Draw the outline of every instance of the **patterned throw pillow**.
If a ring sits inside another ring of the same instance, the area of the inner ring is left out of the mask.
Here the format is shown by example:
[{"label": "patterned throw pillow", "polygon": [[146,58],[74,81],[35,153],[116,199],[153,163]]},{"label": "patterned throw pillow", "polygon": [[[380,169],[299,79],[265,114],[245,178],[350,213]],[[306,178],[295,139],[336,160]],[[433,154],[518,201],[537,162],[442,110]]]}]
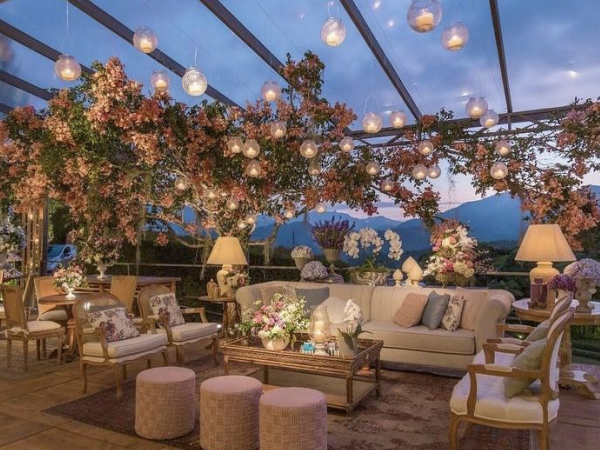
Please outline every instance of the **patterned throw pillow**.
[{"label": "patterned throw pillow", "polygon": [[[511,363],[511,367],[523,370],[540,370],[542,362],[547,345],[547,339],[543,339],[536,341],[524,349]],[[516,378],[504,378],[504,394],[507,399],[523,394],[528,388],[536,380],[532,379]]]},{"label": "patterned throw pillow", "polygon": [[464,307],[465,301],[463,296],[455,295],[449,302],[444,315],[441,326],[445,329],[452,332],[456,331],[460,325],[462,313]]},{"label": "patterned throw pillow", "polygon": [[154,296],[149,299],[149,304],[154,315],[159,316],[167,315],[169,326],[172,327],[185,324],[185,320],[176,299],[175,294],[171,292],[170,293]]},{"label": "patterned throw pillow", "polygon": [[140,335],[133,322],[127,314],[125,307],[116,307],[94,312],[90,312],[86,315],[93,328],[100,328],[104,330],[107,342],[111,342],[129,339],[139,337]]}]

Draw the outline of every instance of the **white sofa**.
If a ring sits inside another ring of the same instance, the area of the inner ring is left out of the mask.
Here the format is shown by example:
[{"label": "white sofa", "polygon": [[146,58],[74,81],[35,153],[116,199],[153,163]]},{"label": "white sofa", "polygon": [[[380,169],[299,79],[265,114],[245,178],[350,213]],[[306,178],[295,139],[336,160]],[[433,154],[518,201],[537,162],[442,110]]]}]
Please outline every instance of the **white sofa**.
[{"label": "white sofa", "polygon": [[[487,339],[497,337],[496,324],[503,322],[508,314],[515,299],[509,291],[495,290],[473,289],[489,294],[481,298],[482,304],[477,314],[475,330],[469,330],[460,328],[453,333],[441,328],[430,330],[425,326],[421,325],[409,328],[400,327],[393,322],[393,316],[401,305],[406,295],[410,292],[428,294],[434,290],[439,293],[455,293],[454,289],[448,289],[424,287],[376,287],[348,284],[329,284],[298,282],[282,282],[274,281],[262,284],[275,285],[288,285],[292,287],[317,288],[329,287],[330,296],[338,297],[344,300],[352,299],[362,308],[364,319],[363,329],[372,333],[363,337],[384,340],[382,359],[386,361],[462,369],[472,362],[474,355],[482,349],[482,345]],[[237,292],[236,297],[242,311],[252,306],[254,302],[261,299],[261,283],[240,288]]]}]

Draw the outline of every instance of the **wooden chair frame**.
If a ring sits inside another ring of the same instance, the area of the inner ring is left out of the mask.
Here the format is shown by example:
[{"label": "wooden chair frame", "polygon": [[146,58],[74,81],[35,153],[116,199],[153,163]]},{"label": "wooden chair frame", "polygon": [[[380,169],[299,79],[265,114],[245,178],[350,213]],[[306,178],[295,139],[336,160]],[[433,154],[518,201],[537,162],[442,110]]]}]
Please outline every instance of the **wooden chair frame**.
[{"label": "wooden chair frame", "polygon": [[6,332],[7,344],[7,367],[11,367],[12,351],[12,341],[23,341],[24,370],[28,372],[28,353],[29,341],[36,341],[37,359],[41,360],[41,350],[43,346],[43,355],[46,356],[46,339],[56,337],[59,341],[58,345],[57,364],[61,364],[62,351],[62,347],[64,340],[64,328],[60,327],[52,330],[35,332],[29,330],[26,312],[21,287],[17,286],[0,285],[0,288],[4,301],[5,312],[8,329]]},{"label": "wooden chair frame", "polygon": [[[559,323],[548,337],[548,341],[540,369],[535,371],[518,369],[507,366],[496,364],[493,358],[485,364],[472,364],[468,366],[468,373],[470,380],[470,390],[467,402],[467,414],[459,414],[452,412],[449,429],[450,450],[458,450],[458,434],[460,423],[464,422],[489,426],[505,429],[524,429],[537,431],[540,436],[541,450],[549,450],[549,427],[556,419],[549,420],[548,404],[550,400],[557,399],[559,394],[558,386],[552,386],[550,376],[552,356],[559,344],[564,331],[574,317],[574,310],[569,310],[554,319]],[[475,416],[475,409],[477,401],[477,375],[485,375],[508,378],[540,379],[541,383],[541,391],[539,400],[543,413],[543,423],[510,422],[479,418]],[[490,343],[488,348],[493,348],[495,352],[501,352],[517,354],[524,350],[524,347],[512,346],[507,348],[506,344]]]},{"label": "wooden chair frame", "polygon": [[[146,353],[138,358],[133,358],[121,363],[111,361],[108,352],[108,346],[104,330],[87,326],[86,305],[93,306],[125,307],[114,295],[106,293],[104,298],[86,299],[82,299],[75,303],[73,310],[76,338],[80,357],[79,361],[83,384],[83,394],[87,393],[87,366],[108,366],[113,368],[117,393],[117,400],[121,401],[123,397],[122,380],[127,378],[127,374],[126,365],[137,361],[146,360],[148,368],[151,368],[153,356],[160,352],[162,355],[164,366],[168,366],[169,362],[167,348],[155,352],[150,354]],[[103,361],[93,361],[84,359],[83,347],[84,343],[92,341],[99,342],[102,349],[103,357]]]},{"label": "wooden chair frame", "polygon": [[[152,333],[156,333],[156,323],[160,324],[167,334],[170,347],[174,347],[176,352],[176,358],[178,365],[182,366],[185,362],[182,346],[210,340],[212,348],[213,360],[216,366],[218,363],[218,358],[219,344],[218,331],[215,333],[204,338],[187,342],[175,342],[173,339],[172,330],[166,316],[158,316],[154,315],[149,303],[150,298],[159,295],[167,294],[172,292],[168,287],[159,285],[151,285],[140,290],[138,297],[139,307],[141,315],[147,329]],[[195,314],[199,315],[201,323],[208,323],[204,307],[193,308],[180,306],[183,315],[188,315]]]}]

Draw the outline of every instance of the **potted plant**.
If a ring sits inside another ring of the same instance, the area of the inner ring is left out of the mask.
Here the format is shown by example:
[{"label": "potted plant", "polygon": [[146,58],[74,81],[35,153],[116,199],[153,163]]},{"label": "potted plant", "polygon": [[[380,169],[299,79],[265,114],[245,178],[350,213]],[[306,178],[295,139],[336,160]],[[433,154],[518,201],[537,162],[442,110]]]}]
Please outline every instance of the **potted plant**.
[{"label": "potted plant", "polygon": [[84,261],[88,264],[96,266],[99,273],[98,279],[104,279],[106,270],[111,266],[119,259],[122,246],[122,239],[120,238],[102,235],[100,236],[90,236],[83,246],[83,252]]},{"label": "potted plant", "polygon": [[349,220],[339,220],[336,222],[335,216],[331,220],[319,221],[314,225],[313,225],[311,230],[313,238],[321,247],[323,249],[326,260],[332,264],[340,260],[340,255],[344,245],[344,241],[348,233],[354,229],[354,223],[350,224]]},{"label": "potted plant", "polygon": [[361,255],[364,259],[364,263],[353,271],[353,275],[354,279],[357,284],[366,284],[374,286],[381,285],[385,285],[389,276],[389,270],[384,266],[376,263],[377,258],[383,247],[384,243],[384,239],[388,241],[390,245],[389,251],[387,256],[393,260],[399,260],[403,253],[401,240],[399,234],[391,230],[387,230],[384,234],[384,238],[381,238],[375,229],[366,227],[356,232],[351,232],[346,235],[343,249],[346,254],[353,259],[358,259]]},{"label": "potted plant", "polygon": [[584,312],[589,312],[594,308],[591,304],[592,295],[596,292],[596,288],[600,283],[600,264],[592,259],[586,258],[568,265],[563,272],[575,280],[576,288],[575,297],[578,301],[577,311]]},{"label": "potted plant", "polygon": [[356,354],[359,348],[358,339],[360,334],[367,333],[371,334],[370,332],[362,330],[363,315],[359,307],[354,303],[353,299],[349,299],[344,309],[344,322],[346,326],[345,330],[338,329],[339,338],[338,341],[338,346],[341,356],[352,356]]},{"label": "potted plant", "polygon": [[67,293],[66,298],[69,299],[75,299],[74,290],[79,287],[85,287],[87,283],[84,272],[81,266],[76,264],[73,264],[67,267],[60,265],[53,275],[54,279],[53,282],[53,286],[57,292]]},{"label": "potted plant", "polygon": [[248,273],[243,273],[232,271],[226,275],[226,283],[230,290],[230,295],[235,296],[236,291],[240,288],[245,286],[249,284],[249,277]]},{"label": "potted plant", "polygon": [[295,262],[297,268],[301,271],[308,262],[314,260],[314,253],[310,247],[303,245],[298,245],[292,250],[291,255]]}]

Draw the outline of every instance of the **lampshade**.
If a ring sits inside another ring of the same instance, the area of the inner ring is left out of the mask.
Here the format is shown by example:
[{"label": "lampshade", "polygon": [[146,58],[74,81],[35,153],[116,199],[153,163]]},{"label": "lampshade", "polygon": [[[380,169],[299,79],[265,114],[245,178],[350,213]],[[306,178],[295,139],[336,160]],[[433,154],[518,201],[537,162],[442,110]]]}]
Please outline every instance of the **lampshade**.
[{"label": "lampshade", "polygon": [[537,262],[541,261],[546,262],[562,262],[575,261],[576,259],[559,226],[555,224],[531,224],[528,228],[514,260],[523,261]]},{"label": "lampshade", "polygon": [[248,265],[247,260],[238,238],[229,236],[218,237],[207,261],[207,264],[216,265]]}]

